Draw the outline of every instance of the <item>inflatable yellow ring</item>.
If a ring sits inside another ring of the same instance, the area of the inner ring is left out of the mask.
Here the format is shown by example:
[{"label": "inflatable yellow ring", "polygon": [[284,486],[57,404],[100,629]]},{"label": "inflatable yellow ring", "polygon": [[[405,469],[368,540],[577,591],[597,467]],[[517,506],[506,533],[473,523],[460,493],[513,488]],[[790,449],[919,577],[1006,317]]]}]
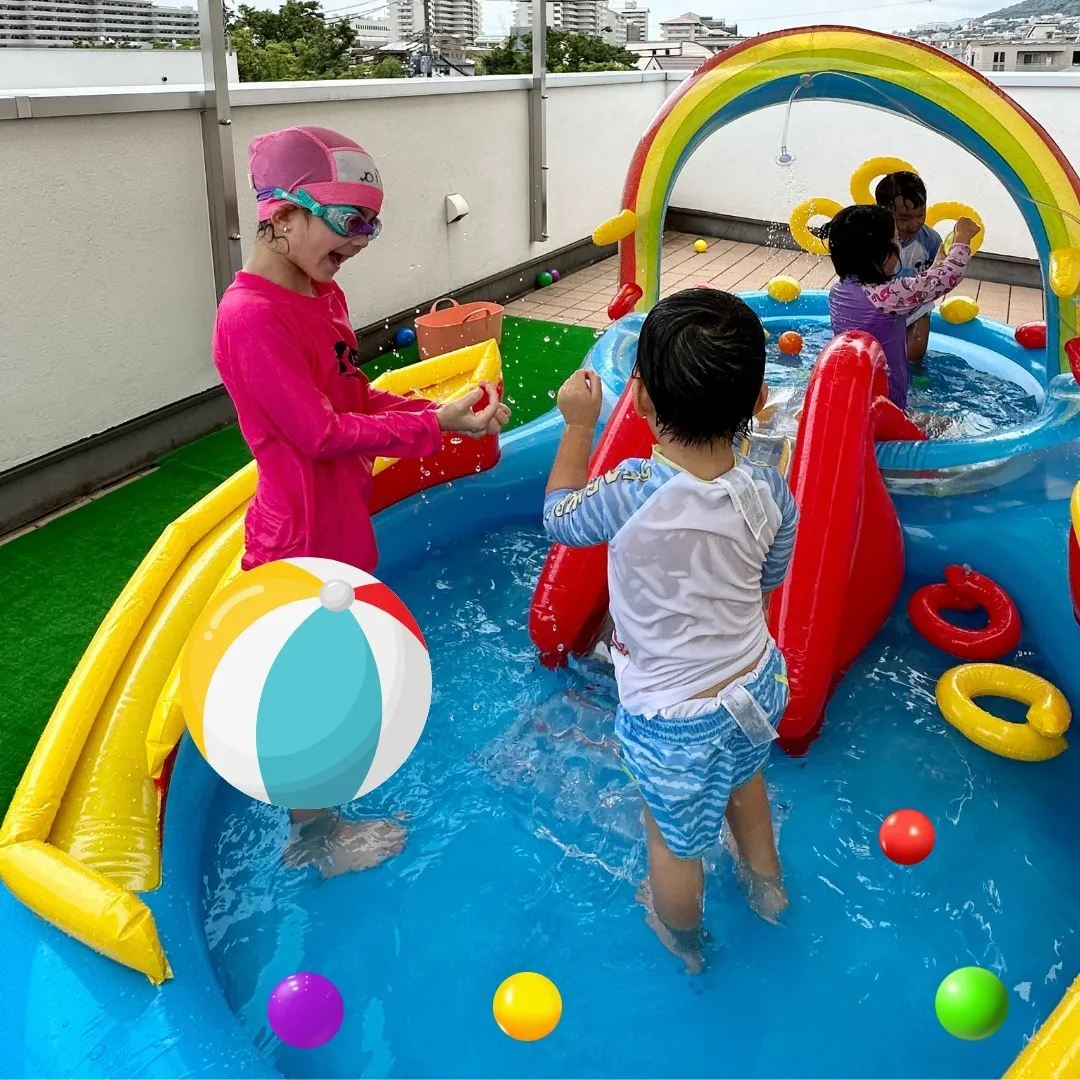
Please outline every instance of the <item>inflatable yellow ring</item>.
[{"label": "inflatable yellow ring", "polygon": [[[993,753],[1018,761],[1043,761],[1057,756],[1068,748],[1064,735],[1071,721],[1071,712],[1067,701],[1058,689],[1041,677],[1011,666],[991,663],[973,663],[952,668],[942,676],[937,685],[936,696],[939,707],[946,720],[977,745]],[[1012,723],[997,717],[975,704],[973,699],[979,696],[998,696],[1024,702],[1029,706],[1025,723]]]},{"label": "inflatable yellow ring", "polygon": [[815,217],[825,217],[830,220],[843,209],[842,205],[834,200],[823,198],[811,198],[797,205],[793,210],[789,219],[789,226],[792,237],[804,251],[817,255],[828,255],[828,248],[824,241],[809,231],[809,221]]},{"label": "inflatable yellow ring", "polygon": [[918,175],[918,171],[909,163],[896,157],[876,157],[866,161],[855,170],[850,181],[850,192],[854,203],[862,205],[873,205],[876,201],[870,187],[873,181],[894,172],[910,172]]},{"label": "inflatable yellow ring", "polygon": [[[979,227],[979,231],[974,238],[971,244],[971,249],[973,254],[979,250],[985,238],[985,231],[982,218],[975,210],[963,203],[953,201],[936,203],[932,205],[927,209],[925,222],[928,227],[932,228],[942,221],[949,221],[954,222],[959,218],[965,216],[974,220]],[[952,241],[951,234],[943,245],[947,253]]]}]

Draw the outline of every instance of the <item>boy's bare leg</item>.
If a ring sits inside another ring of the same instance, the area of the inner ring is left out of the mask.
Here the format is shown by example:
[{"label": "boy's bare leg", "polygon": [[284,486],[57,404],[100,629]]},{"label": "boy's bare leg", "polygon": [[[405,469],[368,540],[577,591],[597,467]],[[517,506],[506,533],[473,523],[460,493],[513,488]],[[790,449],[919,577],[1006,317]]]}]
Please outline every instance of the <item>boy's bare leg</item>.
[{"label": "boy's bare leg", "polygon": [[909,363],[917,366],[921,364],[927,352],[930,329],[930,316],[926,315],[916,321],[907,328],[907,354]]},{"label": "boy's bare leg", "polygon": [[648,850],[649,872],[654,909],[664,923],[675,930],[694,931],[700,927],[703,911],[703,869],[701,859],[681,859],[672,854],[661,834],[649,809],[645,805],[644,812]]},{"label": "boy's bare leg", "polygon": [[703,870],[701,859],[686,860],[675,857],[664,841],[648,808],[644,806],[649,868],[649,875],[639,889],[636,899],[647,908],[646,922],[669,952],[683,960],[687,974],[699,974],[703,969],[700,928],[703,900]]},{"label": "boy's bare leg", "polygon": [[788,898],[782,883],[781,869],[772,826],[770,810],[763,774],[759,772],[746,784],[732,791],[725,814],[737,851],[740,883],[753,910],[764,919],[773,923],[788,906]]}]

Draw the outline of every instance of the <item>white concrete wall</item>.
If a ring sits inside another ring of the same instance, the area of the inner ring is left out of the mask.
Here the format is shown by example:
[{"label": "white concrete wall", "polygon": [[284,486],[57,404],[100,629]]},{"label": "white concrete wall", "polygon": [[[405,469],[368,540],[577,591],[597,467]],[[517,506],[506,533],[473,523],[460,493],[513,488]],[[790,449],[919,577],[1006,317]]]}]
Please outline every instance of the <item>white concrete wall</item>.
[{"label": "white concrete wall", "polygon": [[[183,49],[143,49],[5,48],[0,51],[0,90],[54,89],[96,87],[145,87],[161,85],[203,84],[202,60],[200,51]],[[236,57],[229,53],[227,61],[231,81],[239,82]]]},{"label": "white concrete wall", "polygon": [[[9,231],[0,265],[0,472],[216,385],[208,346],[215,311],[198,110],[163,111],[0,121],[0,188],[19,192],[21,228]],[[305,122],[339,129],[362,141],[378,160],[387,188],[384,235],[341,274],[355,326],[368,324],[588,236],[598,223],[617,211],[625,168],[638,138],[668,92],[662,78],[631,74],[554,77],[549,90],[550,241],[542,246],[529,241],[527,79],[508,77],[492,92],[477,92],[475,80],[299,84],[234,88],[234,144],[244,246],[249,251],[254,233],[255,199],[247,184],[246,145],[255,134]],[[454,191],[464,195],[472,212],[453,226],[445,223],[444,196]],[[65,108],[55,96],[30,98],[35,114]]]},{"label": "white concrete wall", "polygon": [[[0,189],[19,193],[19,222],[6,230],[0,269],[0,472],[214,386],[218,381],[208,353],[214,301],[197,91],[187,88],[119,93],[41,91],[26,98],[0,92]],[[247,187],[246,146],[252,135],[279,127],[312,122],[340,129],[364,142],[379,162],[388,189],[383,236],[341,273],[355,325],[366,325],[585,237],[619,207],[625,172],[636,143],[674,83],[653,74],[553,76],[548,107],[550,242],[540,246],[529,241],[527,78],[235,86],[234,139],[244,245],[249,250],[254,230],[254,196]],[[783,221],[794,203],[813,193],[844,200],[851,169],[872,154],[907,154],[926,176],[933,200],[958,198],[979,208],[989,226],[988,250],[1018,255],[1032,254],[1022,223],[997,182],[962,151],[908,123],[880,114],[838,105],[797,103],[788,146],[799,156],[795,171],[783,172],[774,164],[782,120],[778,109],[757,114],[718,133],[689,164],[675,189],[675,205]],[[1080,163],[1080,78],[1058,75],[1059,84],[1008,87]],[[461,192],[472,210],[461,223],[445,224],[444,195]]]},{"label": "white concrete wall", "polygon": [[30,460],[205,389],[217,380],[206,347],[215,305],[198,112],[186,111],[0,122],[0,187],[18,194],[20,227],[6,229],[0,260],[0,470]]},{"label": "white concrete wall", "polygon": [[[797,161],[786,170],[776,166],[786,107],[771,108],[740,119],[712,135],[687,164],[675,186],[671,205],[785,223],[793,206],[809,196],[824,196],[848,203],[850,174],[864,161],[875,156],[897,156],[912,162],[926,181],[930,202],[958,200],[974,207],[982,216],[987,227],[986,252],[1032,258],[1036,252],[1019,210],[992,173],[961,148],[907,119],[862,107],[828,102],[802,102],[795,98],[787,144]],[[1049,132],[1080,170],[1080,77],[1064,74],[1055,76],[997,75],[994,79]]]}]

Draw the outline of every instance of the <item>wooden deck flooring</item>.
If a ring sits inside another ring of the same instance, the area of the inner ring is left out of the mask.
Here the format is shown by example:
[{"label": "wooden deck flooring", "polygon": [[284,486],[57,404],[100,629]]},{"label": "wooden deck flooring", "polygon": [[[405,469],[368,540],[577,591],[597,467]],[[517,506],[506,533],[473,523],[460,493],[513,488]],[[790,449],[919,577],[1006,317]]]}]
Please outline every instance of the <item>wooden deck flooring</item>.
[{"label": "wooden deck flooring", "polygon": [[[743,292],[761,290],[772,277],[783,274],[797,278],[805,289],[827,289],[835,279],[828,258],[725,240],[710,240],[708,250],[701,255],[692,250],[696,237],[680,233],[665,233],[661,270],[662,296],[698,284],[708,284],[727,291]],[[602,328],[609,324],[606,309],[616,290],[618,269],[616,257],[562,278],[557,283],[506,306],[509,315]],[[1042,292],[1035,289],[967,279],[957,292],[977,299],[982,317],[1014,325],[1043,318]]]}]

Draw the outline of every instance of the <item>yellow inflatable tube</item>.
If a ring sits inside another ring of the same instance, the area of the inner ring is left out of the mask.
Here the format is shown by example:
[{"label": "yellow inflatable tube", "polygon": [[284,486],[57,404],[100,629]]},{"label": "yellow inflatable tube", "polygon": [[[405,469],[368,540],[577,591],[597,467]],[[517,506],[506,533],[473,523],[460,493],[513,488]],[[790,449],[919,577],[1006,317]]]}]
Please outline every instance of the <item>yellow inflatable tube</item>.
[{"label": "yellow inflatable tube", "polygon": [[1038,1029],[1005,1074],[1005,1080],[1071,1080],[1080,1076],[1080,977],[1072,984],[1054,1010]]},{"label": "yellow inflatable tube", "polygon": [[876,199],[870,187],[873,181],[895,172],[909,172],[918,175],[918,171],[909,163],[900,158],[883,156],[872,158],[866,161],[855,170],[850,180],[850,193],[854,204],[873,205]]},{"label": "yellow inflatable tube", "polygon": [[824,241],[809,231],[809,222],[815,217],[824,217],[830,220],[843,208],[839,202],[826,198],[810,198],[794,207],[789,219],[789,227],[792,237],[799,246],[809,253],[817,255],[828,255],[829,249]]},{"label": "yellow inflatable tube", "polygon": [[[932,204],[927,210],[925,220],[926,225],[931,229],[943,221],[955,222],[962,217],[968,217],[976,223],[979,229],[972,241],[970,247],[973,254],[980,249],[985,238],[985,228],[981,216],[971,207],[966,204],[953,201]],[[943,245],[947,251],[952,242],[950,234]]]},{"label": "yellow inflatable tube", "polygon": [[[134,891],[155,888],[160,878],[157,789],[152,782],[183,731],[183,718],[176,699],[176,664],[191,626],[213,592],[238,571],[243,541],[243,514],[257,484],[253,462],[239,471],[166,528],[109,611],[64,690],[30,760],[0,830],[0,880],[35,913],[100,952],[160,983],[171,974],[149,910]],[[390,373],[374,381],[375,388],[443,400],[452,399],[477,381],[501,381],[501,358],[493,340]],[[378,459],[373,470],[376,474],[393,465],[393,459]]]},{"label": "yellow inflatable tube", "polygon": [[[944,673],[937,685],[936,698],[944,718],[975,743],[990,752],[1018,761],[1043,761],[1057,756],[1068,748],[1064,735],[1071,721],[1071,711],[1065,698],[1054,686],[1041,677],[1011,666],[988,663],[975,663],[958,666]],[[975,704],[973,699],[978,696],[996,696],[1024,702],[1029,706],[1025,724],[1012,723],[997,717]]]}]

